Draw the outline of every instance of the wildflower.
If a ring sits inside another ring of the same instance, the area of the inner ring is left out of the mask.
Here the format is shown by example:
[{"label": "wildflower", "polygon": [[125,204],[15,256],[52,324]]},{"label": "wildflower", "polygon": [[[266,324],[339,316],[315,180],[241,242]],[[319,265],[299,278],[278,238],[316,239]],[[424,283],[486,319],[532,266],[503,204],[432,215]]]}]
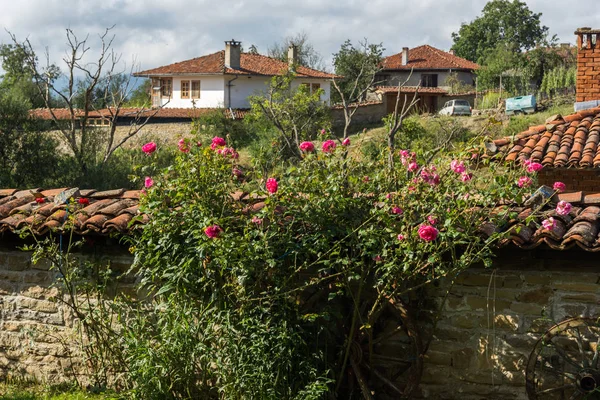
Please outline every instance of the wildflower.
[{"label": "wildflower", "polygon": [[330,139],[324,142],[323,141],[322,148],[323,152],[328,153],[332,153],[335,149],[337,145],[336,144],[333,140]]},{"label": "wildflower", "polygon": [[466,168],[463,162],[462,161],[454,160],[450,163],[450,167],[452,171],[459,174],[463,174],[466,170]]},{"label": "wildflower", "polygon": [[205,235],[210,238],[213,239],[218,237],[222,231],[221,227],[217,225],[213,225],[206,227],[204,231]]},{"label": "wildflower", "polygon": [[277,192],[278,188],[278,183],[276,179],[274,178],[268,178],[266,182],[266,189],[269,193],[273,194]]},{"label": "wildflower", "polygon": [[78,200],[78,203],[82,205],[89,205],[89,199],[82,197],[81,196]]},{"label": "wildflower", "polygon": [[418,234],[421,239],[428,242],[433,241],[437,238],[439,231],[434,227],[430,225],[421,225],[418,229]]},{"label": "wildflower", "polygon": [[462,182],[466,182],[471,180],[473,175],[471,173],[467,173],[465,172],[461,174],[461,180]]},{"label": "wildflower", "polygon": [[436,225],[438,222],[438,221],[435,217],[430,215],[430,216],[427,217],[428,222],[432,225]]},{"label": "wildflower", "polygon": [[349,146],[351,143],[349,138],[345,138],[342,142],[342,145],[345,146]]},{"label": "wildflower", "polygon": [[309,141],[304,141],[306,142],[302,142],[299,146],[300,150],[304,152],[313,152],[315,149],[315,147],[313,143]]},{"label": "wildflower", "polygon": [[391,210],[392,214],[402,215],[403,214],[403,210],[401,208],[397,206],[393,206]]},{"label": "wildflower", "polygon": [[556,221],[551,217],[547,218],[549,219],[545,219],[542,223],[542,226],[545,228],[543,229],[552,230],[556,227]]},{"label": "wildflower", "polygon": [[408,164],[408,171],[413,172],[417,170],[418,170],[419,166],[418,165],[415,161],[413,161]]},{"label": "wildflower", "polygon": [[155,142],[149,142],[142,146],[142,151],[146,154],[148,155],[152,153],[156,150],[157,146]]},{"label": "wildflower", "polygon": [[564,216],[569,214],[572,208],[572,207],[571,203],[564,201],[559,201],[557,205],[555,210],[557,214]]},{"label": "wildflower", "polygon": [[326,134],[326,130],[325,129],[321,129],[320,133],[322,134],[320,135],[325,135]]},{"label": "wildflower", "polygon": [[558,192],[562,192],[566,189],[566,185],[562,182],[561,182],[558,181],[553,184],[553,189]]},{"label": "wildflower", "polygon": [[373,257],[373,260],[376,262],[380,262],[382,261],[382,257],[380,255],[376,255],[378,256]]},{"label": "wildflower", "polygon": [[178,150],[184,153],[188,153],[190,150],[188,146],[188,141],[186,140],[187,139],[181,138],[178,143]]},{"label": "wildflower", "polygon": [[211,149],[214,150],[219,147],[223,147],[226,146],[226,140],[220,137],[214,137],[212,140],[211,145]]},{"label": "wildflower", "polygon": [[398,234],[397,237],[398,241],[403,241],[405,238],[406,237],[402,234]]},{"label": "wildflower", "polygon": [[530,173],[537,172],[543,168],[542,164],[535,162],[530,162],[526,167],[527,172]]},{"label": "wildflower", "polygon": [[263,221],[263,219],[255,216],[251,219],[251,222],[256,224],[257,225],[261,225]]},{"label": "wildflower", "polygon": [[524,176],[522,176],[518,179],[517,184],[520,188],[526,187],[529,187],[532,183],[532,181],[530,177]]},{"label": "wildflower", "polygon": [[238,168],[234,168],[233,167],[232,174],[238,178],[242,177],[243,175],[243,171]]},{"label": "wildflower", "polygon": [[46,199],[45,201],[45,198],[41,197],[42,198],[35,198],[36,203],[41,204],[45,203]]},{"label": "wildflower", "polygon": [[146,176],[144,182],[144,184],[145,188],[149,188],[153,186],[154,184],[154,182],[152,178],[148,176]]},{"label": "wildflower", "polygon": [[385,198],[388,199],[388,200],[392,198],[392,194],[391,193],[387,193],[389,194],[386,194]]}]

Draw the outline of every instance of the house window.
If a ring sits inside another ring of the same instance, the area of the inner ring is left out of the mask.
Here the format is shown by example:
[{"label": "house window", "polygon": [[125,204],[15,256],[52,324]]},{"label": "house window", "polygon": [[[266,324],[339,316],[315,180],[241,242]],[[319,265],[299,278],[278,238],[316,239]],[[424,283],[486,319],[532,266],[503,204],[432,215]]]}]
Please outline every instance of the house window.
[{"label": "house window", "polygon": [[306,87],[308,93],[313,94],[315,93],[321,88],[319,83],[302,83],[301,85],[305,87]]},{"label": "house window", "polygon": [[421,86],[424,87],[438,87],[438,75],[436,74],[422,74],[421,77]]},{"label": "house window", "polygon": [[199,99],[200,97],[200,80],[194,80],[192,81],[191,82],[191,94],[193,99]]},{"label": "house window", "polygon": [[190,81],[181,81],[181,98],[184,99],[189,99],[190,97]]},{"label": "house window", "polygon": [[161,84],[161,93],[163,97],[171,97],[172,93],[172,78],[166,78],[160,80]]}]

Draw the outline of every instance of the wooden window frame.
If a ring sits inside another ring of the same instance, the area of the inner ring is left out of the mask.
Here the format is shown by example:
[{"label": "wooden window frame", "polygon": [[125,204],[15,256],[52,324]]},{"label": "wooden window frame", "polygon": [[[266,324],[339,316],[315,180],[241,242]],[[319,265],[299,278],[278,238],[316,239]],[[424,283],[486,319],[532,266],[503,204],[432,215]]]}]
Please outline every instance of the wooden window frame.
[{"label": "wooden window frame", "polygon": [[[192,99],[200,99],[201,95],[201,81],[199,80],[192,80],[190,84],[190,95]],[[194,84],[197,84],[197,96],[194,95],[195,90],[194,89]]]},{"label": "wooden window frame", "polygon": [[438,87],[439,83],[438,80],[438,74],[421,74],[421,86],[424,87]]},{"label": "wooden window frame", "polygon": [[172,94],[173,80],[172,78],[162,78],[160,79],[161,87],[161,96],[164,97],[171,98]]},{"label": "wooden window frame", "polygon": [[[180,90],[181,95],[181,99],[190,99],[191,89],[191,84],[189,80],[182,80],[181,83],[181,92]],[[184,88],[184,83],[186,86],[185,90]]]}]

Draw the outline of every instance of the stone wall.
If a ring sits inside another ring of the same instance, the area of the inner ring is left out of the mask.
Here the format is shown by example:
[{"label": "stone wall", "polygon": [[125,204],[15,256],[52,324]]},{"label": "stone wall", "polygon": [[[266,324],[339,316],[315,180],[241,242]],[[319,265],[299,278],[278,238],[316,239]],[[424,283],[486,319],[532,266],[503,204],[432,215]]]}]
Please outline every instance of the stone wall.
[{"label": "stone wall", "polygon": [[[387,114],[385,102],[373,101],[372,103],[359,106],[352,119],[352,124],[362,124],[379,123]],[[338,126],[343,126],[345,122],[343,108],[333,107],[331,110],[331,117],[333,125]]]},{"label": "stone wall", "polygon": [[[78,344],[78,323],[72,312],[59,298],[57,273],[50,270],[48,261],[33,265],[30,258],[31,254],[13,249],[0,248],[0,378],[17,378],[34,379],[42,382],[55,383],[73,379],[73,371],[81,371],[81,359],[76,356],[81,353]],[[122,251],[110,255],[112,269],[116,271],[126,271],[131,263],[131,258]],[[129,282],[122,290],[132,290],[133,282]]]},{"label": "stone wall", "polygon": [[452,287],[448,281],[427,290],[429,296],[439,306],[448,291],[448,296],[426,357],[421,389],[423,397],[435,399],[527,399],[525,388],[525,375],[528,358],[536,342],[549,327],[570,317],[600,316],[600,267],[594,254],[578,251],[536,251],[530,252],[513,248],[502,252],[492,269],[472,269],[460,275]]}]

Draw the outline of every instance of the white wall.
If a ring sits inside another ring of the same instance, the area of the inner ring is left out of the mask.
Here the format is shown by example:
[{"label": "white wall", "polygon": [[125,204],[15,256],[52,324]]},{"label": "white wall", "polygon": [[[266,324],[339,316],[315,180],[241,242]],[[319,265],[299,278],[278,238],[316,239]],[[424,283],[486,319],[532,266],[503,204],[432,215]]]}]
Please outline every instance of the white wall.
[{"label": "white wall", "polygon": [[[181,80],[200,80],[200,99],[194,99],[196,108],[212,108],[223,107],[225,103],[224,84],[224,80],[223,76],[178,76],[173,78],[173,86],[172,97],[166,105],[168,98],[163,98],[162,101],[166,108],[193,108],[192,99],[181,99]],[[191,83],[190,85],[190,98],[191,96]]]},{"label": "white wall", "polygon": [[[253,76],[250,77],[246,76],[238,76],[237,80],[234,75],[227,75],[224,80],[225,88],[225,103],[227,107],[236,108],[250,108],[250,104],[247,98],[252,95],[260,95],[266,93],[269,84],[271,80],[271,77]],[[229,100],[228,89],[227,83],[231,80],[231,104],[228,104]]]}]

